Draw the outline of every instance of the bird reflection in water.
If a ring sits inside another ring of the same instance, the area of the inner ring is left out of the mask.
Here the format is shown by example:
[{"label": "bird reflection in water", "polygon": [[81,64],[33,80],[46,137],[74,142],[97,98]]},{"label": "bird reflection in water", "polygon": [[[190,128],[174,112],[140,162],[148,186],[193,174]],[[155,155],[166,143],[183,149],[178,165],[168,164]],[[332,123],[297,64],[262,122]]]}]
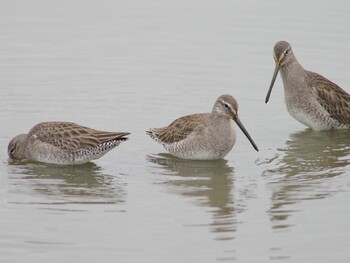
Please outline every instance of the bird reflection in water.
[{"label": "bird reflection in water", "polygon": [[[12,184],[16,184],[13,191],[19,191],[21,185],[31,186],[31,190],[34,190],[36,194],[30,194],[30,199],[33,198],[42,200],[42,195],[45,195],[45,201],[35,201],[49,204],[46,197],[53,197],[51,204],[111,204],[124,202],[125,194],[123,183],[114,175],[108,175],[104,174],[100,166],[90,162],[82,165],[70,165],[66,166],[27,162],[21,162],[14,165],[9,166]],[[37,193],[41,194],[38,197]]]},{"label": "bird reflection in water", "polygon": [[268,167],[263,174],[269,179],[269,185],[272,190],[272,205],[269,211],[274,228],[284,228],[290,225],[285,221],[289,216],[296,212],[289,208],[290,205],[301,202],[305,200],[325,198],[342,190],[341,180],[334,180],[334,177],[338,177],[344,175],[349,172],[350,156],[350,130],[332,130],[316,132],[309,129],[304,131],[291,134],[290,138],[283,149],[278,149],[278,154],[273,158],[264,162]]},{"label": "bird reflection in water", "polygon": [[226,160],[202,161],[185,160],[174,157],[169,154],[160,154],[156,155],[148,155],[147,160],[152,163],[156,164],[155,168],[163,170],[161,172],[157,171],[157,174],[163,174],[165,177],[162,183],[168,186],[169,191],[186,196],[193,197],[200,206],[206,206],[212,208],[213,221],[210,225],[213,232],[218,234],[217,239],[227,240],[233,238],[232,234],[235,230],[236,226],[236,214],[232,192],[234,180],[233,177],[234,172],[232,167],[228,166]]}]

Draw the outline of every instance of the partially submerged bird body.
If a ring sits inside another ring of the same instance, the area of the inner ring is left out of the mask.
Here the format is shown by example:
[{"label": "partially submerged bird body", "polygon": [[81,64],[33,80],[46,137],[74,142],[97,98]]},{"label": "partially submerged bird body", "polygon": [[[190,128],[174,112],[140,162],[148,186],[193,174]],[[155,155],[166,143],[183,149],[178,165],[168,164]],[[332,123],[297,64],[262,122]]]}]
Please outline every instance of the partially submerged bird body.
[{"label": "partially submerged bird body", "polygon": [[269,91],[266,98],[266,102],[268,102],[275,79],[279,71],[280,71],[284,87],[284,91],[285,103],[288,111],[295,119],[314,130],[350,128],[350,95],[334,83],[317,73],[305,70],[299,63],[295,57],[289,43],[285,41],[280,41],[275,45],[274,52],[274,56],[276,63],[276,67]]},{"label": "partially submerged bird body", "polygon": [[[347,111],[350,115],[350,96],[338,86],[333,83],[333,89],[326,88],[329,81],[322,76],[316,73],[310,71],[306,71],[307,76],[304,80],[304,83],[307,83],[306,88],[297,89],[299,87],[303,87],[303,83],[295,83],[295,85],[288,85],[284,84],[285,87],[285,102],[289,113],[300,122],[314,130],[322,130],[334,128],[350,128],[350,116],[346,117]],[[283,74],[281,69],[281,75],[284,83],[286,78],[288,78],[287,74]],[[341,101],[348,96],[349,101]],[[296,89],[300,91],[298,94],[295,94]]]},{"label": "partially submerged bird body", "polygon": [[162,144],[164,148],[172,154],[182,159],[203,160],[210,160],[221,159],[229,153],[236,141],[236,134],[231,121],[233,119],[239,126],[251,142],[257,151],[257,147],[241,123],[237,115],[238,105],[235,99],[229,95],[222,95],[217,100],[214,105],[213,109],[211,113],[204,113],[188,115],[177,119],[168,126],[163,128],[153,128],[146,132],[156,141]]},{"label": "partially submerged bird body", "polygon": [[28,134],[22,134],[15,137],[10,141],[8,148],[8,154],[11,159],[20,160],[24,159],[41,162],[66,165],[75,164],[82,164],[99,158],[118,145],[123,141],[128,140],[125,136],[129,134],[125,132],[106,132],[93,129],[69,122],[44,122],[36,125],[30,130]]},{"label": "partially submerged bird body", "polygon": [[236,135],[232,123],[225,118],[221,117],[213,116],[209,113],[203,113],[201,114],[194,114],[182,117],[173,121],[168,127],[151,129],[147,132],[152,138],[162,144],[167,151],[176,156],[183,159],[205,160],[220,159],[227,155],[233,147],[236,139]]}]

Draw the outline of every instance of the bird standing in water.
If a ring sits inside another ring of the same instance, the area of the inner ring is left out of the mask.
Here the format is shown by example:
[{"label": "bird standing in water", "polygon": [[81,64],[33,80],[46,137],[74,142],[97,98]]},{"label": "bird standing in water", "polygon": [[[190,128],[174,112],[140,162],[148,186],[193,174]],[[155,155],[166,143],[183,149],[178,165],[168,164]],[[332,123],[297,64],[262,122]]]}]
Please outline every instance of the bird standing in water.
[{"label": "bird standing in water", "polygon": [[202,160],[208,160],[221,159],[231,151],[236,139],[236,133],[230,120],[234,120],[251,143],[257,152],[258,148],[243,125],[238,117],[238,105],[235,99],[230,95],[221,95],[216,101],[211,113],[204,113],[188,115],[177,119],[168,126],[163,128],[152,128],[146,133],[156,141],[162,144],[167,151],[176,156],[183,159]]},{"label": "bird standing in water", "polygon": [[106,132],[93,129],[69,122],[43,122],[36,125],[30,130],[28,134],[22,134],[18,135],[11,140],[8,146],[8,154],[10,159],[17,160],[28,159],[26,160],[55,164],[69,165],[85,163],[99,158],[118,145],[122,142],[128,140],[125,136],[130,133],[124,132]]},{"label": "bird standing in water", "polygon": [[294,55],[290,44],[285,41],[280,41],[275,44],[273,54],[276,65],[272,80],[265,100],[266,104],[269,100],[270,96],[278,72],[280,72],[283,81],[285,101],[288,112],[298,121],[314,130],[318,130],[350,128],[350,95],[334,83],[317,73],[305,70],[299,63]]}]

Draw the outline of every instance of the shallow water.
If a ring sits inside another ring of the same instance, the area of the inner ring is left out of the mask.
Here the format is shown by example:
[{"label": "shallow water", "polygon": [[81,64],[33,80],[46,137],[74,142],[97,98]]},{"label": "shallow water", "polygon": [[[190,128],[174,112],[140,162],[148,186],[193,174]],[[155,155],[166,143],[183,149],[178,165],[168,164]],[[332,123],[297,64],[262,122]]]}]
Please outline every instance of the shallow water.
[{"label": "shallow water", "polygon": [[[310,131],[289,116],[284,106],[282,82],[278,76],[269,104],[265,105],[264,101],[274,68],[272,49],[275,42],[284,38],[290,42],[298,59],[305,68],[318,72],[332,80],[349,92],[350,22],[348,2],[312,1],[283,2],[279,1],[136,1],[26,1],[19,0],[2,2],[0,11],[0,92],[2,100],[0,114],[2,121],[0,141],[0,262],[95,262],[99,260],[110,262],[206,262],[225,261],[248,262],[349,262],[350,214],[350,134],[348,130],[317,132]],[[165,126],[177,117],[192,113],[210,111],[216,98],[223,93],[232,94],[239,101],[239,117],[261,150],[257,153],[239,130],[236,145],[224,160],[205,162],[179,160],[172,157],[144,133],[148,128]],[[28,131],[34,124],[47,120],[72,121],[98,129],[131,132],[130,139],[97,161],[83,165],[66,167],[28,162],[7,164],[7,144],[13,136]]]}]

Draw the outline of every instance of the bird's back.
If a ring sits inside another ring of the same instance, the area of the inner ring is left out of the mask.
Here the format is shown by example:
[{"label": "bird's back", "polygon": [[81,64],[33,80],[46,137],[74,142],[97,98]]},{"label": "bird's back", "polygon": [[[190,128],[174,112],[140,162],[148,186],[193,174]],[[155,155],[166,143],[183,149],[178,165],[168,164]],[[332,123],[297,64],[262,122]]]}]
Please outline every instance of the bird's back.
[{"label": "bird's back", "polygon": [[29,137],[27,151],[28,158],[38,161],[51,163],[70,164],[74,164],[87,162],[99,158],[122,142],[128,140],[125,136],[129,134],[125,132],[109,132],[96,130],[73,123],[67,122],[44,122],[38,124],[31,129],[28,135]]}]

